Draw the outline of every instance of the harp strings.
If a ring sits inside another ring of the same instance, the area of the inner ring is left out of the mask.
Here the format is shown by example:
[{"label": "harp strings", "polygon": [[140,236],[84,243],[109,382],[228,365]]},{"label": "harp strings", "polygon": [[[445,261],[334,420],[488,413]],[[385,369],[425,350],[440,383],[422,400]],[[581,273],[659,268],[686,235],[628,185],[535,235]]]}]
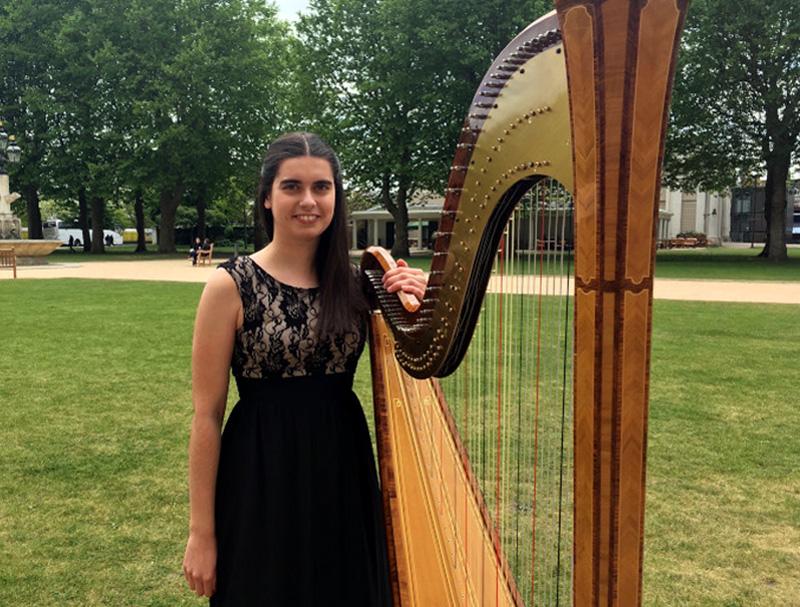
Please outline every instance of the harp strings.
[{"label": "harp strings", "polygon": [[[571,280],[572,200],[558,182],[543,180],[521,201],[507,227],[498,255],[471,348],[459,370],[441,383],[504,552],[525,605],[571,605],[572,517],[572,285]],[[494,578],[481,570],[476,577],[492,587],[475,588],[476,597],[495,596],[501,572],[494,572]],[[469,546],[468,538],[461,535],[455,540],[460,546]],[[453,506],[466,508],[465,502]]]}]

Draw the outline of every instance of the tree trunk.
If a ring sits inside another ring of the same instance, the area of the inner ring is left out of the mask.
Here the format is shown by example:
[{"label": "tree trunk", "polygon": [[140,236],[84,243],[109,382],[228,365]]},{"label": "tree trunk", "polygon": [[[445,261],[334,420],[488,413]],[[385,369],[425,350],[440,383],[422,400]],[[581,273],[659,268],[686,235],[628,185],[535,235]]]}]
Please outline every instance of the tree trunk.
[{"label": "tree trunk", "polygon": [[135,251],[136,253],[145,252],[147,251],[145,234],[145,228],[143,204],[143,194],[141,189],[136,189],[134,208],[136,222],[137,238],[137,245]]},{"label": "tree trunk", "polygon": [[766,160],[767,178],[765,190],[765,217],[767,225],[765,248],[761,255],[774,263],[788,262],[786,242],[786,227],[787,183],[792,152],[796,138],[791,135],[787,127],[786,116],[782,121],[777,106],[768,100],[765,110],[765,135],[762,145]]},{"label": "tree trunk", "polygon": [[[757,257],[764,258],[768,258],[770,247],[771,206],[774,193],[774,182],[770,177],[770,173],[768,168],[767,178],[764,190],[764,209],[763,209],[765,224],[765,228],[764,247]],[[752,203],[755,207],[754,213],[757,213],[757,201],[758,199],[757,194],[753,198]],[[753,227],[753,238],[755,234],[755,216],[754,214]]]},{"label": "tree trunk", "polygon": [[781,159],[768,167],[766,195],[768,196],[765,212],[767,216],[767,242],[765,247],[767,259],[772,262],[780,263],[788,261],[788,256],[786,242],[786,217],[787,195],[787,184],[789,168],[789,161],[788,156],[785,160]]},{"label": "tree trunk", "polygon": [[207,227],[206,226],[206,189],[205,185],[202,185],[196,200],[196,205],[198,217],[197,230],[197,235],[202,239],[206,238]]},{"label": "tree trunk", "polygon": [[175,240],[175,221],[176,213],[185,192],[185,183],[180,181],[172,186],[164,186],[161,191],[160,200],[160,228],[158,244],[158,253],[176,253]]},{"label": "tree trunk", "polygon": [[403,176],[400,177],[396,202],[391,196],[390,179],[388,175],[384,177],[382,185],[382,201],[384,205],[391,214],[394,220],[395,226],[395,239],[391,251],[392,256],[396,259],[404,258],[410,255],[408,240],[408,210],[407,206],[408,190],[408,180]]},{"label": "tree trunk", "polygon": [[43,239],[42,219],[39,205],[40,201],[38,193],[38,189],[36,185],[24,186],[23,191],[26,203],[26,211],[28,227],[28,239]]},{"label": "tree trunk", "polygon": [[84,187],[80,188],[78,197],[79,201],[79,228],[81,229],[83,238],[82,243],[83,251],[87,253],[91,251],[91,237],[89,227],[88,210],[86,198],[86,191]]},{"label": "tree trunk", "polygon": [[96,254],[100,254],[105,253],[104,222],[104,199],[94,195],[91,200],[91,222],[92,228],[91,253]]}]

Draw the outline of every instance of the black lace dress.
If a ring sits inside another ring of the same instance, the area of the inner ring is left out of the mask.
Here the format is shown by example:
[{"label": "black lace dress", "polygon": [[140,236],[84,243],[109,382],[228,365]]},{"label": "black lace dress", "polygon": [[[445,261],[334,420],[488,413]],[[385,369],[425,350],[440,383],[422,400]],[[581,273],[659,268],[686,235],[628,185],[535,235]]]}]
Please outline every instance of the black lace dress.
[{"label": "black lace dress", "polygon": [[215,503],[218,550],[217,591],[211,600],[211,607],[386,606],[391,604],[379,491],[368,430],[359,401],[352,391],[353,374],[366,337],[363,323],[354,324],[352,332],[320,340],[315,331],[319,311],[317,289],[296,288],[278,282],[247,256],[221,264],[238,285],[244,312],[244,326],[237,332],[232,367],[240,398],[229,417],[223,433]]}]

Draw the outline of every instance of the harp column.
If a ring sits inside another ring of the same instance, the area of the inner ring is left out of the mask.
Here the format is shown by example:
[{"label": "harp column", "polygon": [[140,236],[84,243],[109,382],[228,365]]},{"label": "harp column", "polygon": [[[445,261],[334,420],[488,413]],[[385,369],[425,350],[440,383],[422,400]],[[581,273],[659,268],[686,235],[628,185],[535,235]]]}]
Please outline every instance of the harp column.
[{"label": "harp column", "polygon": [[634,607],[641,604],[646,439],[653,273],[655,257],[661,165],[676,53],[689,0],[555,0],[566,56],[574,161],[575,229],[575,429],[574,606],[579,607]]}]

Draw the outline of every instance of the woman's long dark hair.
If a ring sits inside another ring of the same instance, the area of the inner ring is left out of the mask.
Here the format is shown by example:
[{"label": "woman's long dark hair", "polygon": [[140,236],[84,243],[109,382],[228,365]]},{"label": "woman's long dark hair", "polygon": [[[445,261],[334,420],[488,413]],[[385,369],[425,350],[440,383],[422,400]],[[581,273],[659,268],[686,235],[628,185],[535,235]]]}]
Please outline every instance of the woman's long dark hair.
[{"label": "woman's long dark hair", "polygon": [[321,236],[315,259],[315,267],[319,286],[320,302],[320,315],[318,329],[321,335],[352,330],[355,318],[366,311],[367,305],[349,258],[347,211],[339,160],[334,151],[316,134],[305,132],[292,132],[281,136],[271,143],[263,161],[255,204],[263,227],[270,241],[274,235],[274,222],[271,210],[266,208],[264,204],[267,197],[271,192],[273,183],[282,162],[290,158],[307,156],[325,159],[329,162],[333,174],[335,190],[335,206],[331,223]]}]

